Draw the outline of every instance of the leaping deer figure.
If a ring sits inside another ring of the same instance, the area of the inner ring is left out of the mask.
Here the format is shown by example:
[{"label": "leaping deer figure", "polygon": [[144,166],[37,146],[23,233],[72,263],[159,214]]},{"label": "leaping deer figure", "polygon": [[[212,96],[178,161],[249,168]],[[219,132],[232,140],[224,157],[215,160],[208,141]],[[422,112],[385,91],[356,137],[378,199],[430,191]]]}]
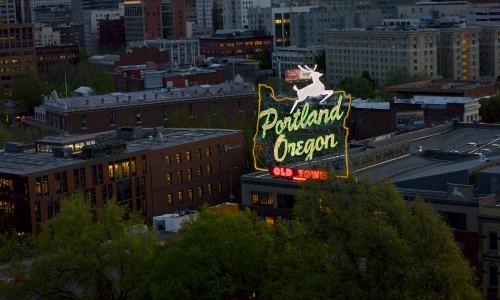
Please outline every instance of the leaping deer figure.
[{"label": "leaping deer figure", "polygon": [[309,85],[299,90],[296,85],[292,88],[297,92],[298,99],[295,102],[290,113],[291,115],[299,102],[300,103],[308,98],[306,97],[317,97],[323,95],[327,95],[319,102],[322,103],[328,98],[334,94],[334,90],[325,90],[325,86],[319,79],[323,74],[315,71],[317,67],[317,64],[312,70],[306,65],[303,67],[299,65],[298,67],[302,70],[309,73],[311,77],[313,82]]}]

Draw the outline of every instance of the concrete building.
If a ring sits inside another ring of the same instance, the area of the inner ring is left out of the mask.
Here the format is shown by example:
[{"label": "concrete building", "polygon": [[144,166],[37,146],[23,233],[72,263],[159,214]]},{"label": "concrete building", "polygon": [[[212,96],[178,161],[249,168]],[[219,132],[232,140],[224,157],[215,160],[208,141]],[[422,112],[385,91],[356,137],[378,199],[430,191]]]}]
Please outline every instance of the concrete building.
[{"label": "concrete building", "polygon": [[440,41],[439,50],[440,68],[439,72],[445,79],[468,80],[479,80],[479,65],[480,61],[479,50],[479,37],[480,27],[468,27],[464,28],[440,28]]},{"label": "concrete building", "polygon": [[310,12],[306,13],[292,13],[290,16],[291,28],[290,32],[291,42],[290,40],[291,46],[304,47],[316,45],[320,46],[324,46],[324,29],[334,29],[355,28],[357,24],[356,19],[356,13],[353,11],[328,11],[323,7],[319,7],[317,8],[311,8]]},{"label": "concrete building", "polygon": [[346,11],[353,11],[359,8],[358,5],[359,1],[351,0],[344,0],[340,1],[334,0],[312,0],[310,5],[316,6],[323,7],[327,9],[327,11],[335,11],[339,12]]},{"label": "concrete building", "polygon": [[449,79],[445,80],[425,80],[423,81],[386,87],[387,90],[396,93],[404,98],[411,98],[415,96],[428,96],[451,97],[458,97],[479,98],[494,94],[500,91],[500,82],[492,81],[456,80]]},{"label": "concrete building", "polygon": [[71,10],[73,0],[29,0],[29,6],[31,14],[32,22],[40,22],[36,20],[36,15],[35,11],[38,7],[47,6],[45,7],[56,6],[66,6]]},{"label": "concrete building", "polygon": [[[36,121],[43,121],[45,125],[56,130],[74,133],[95,133],[105,130],[112,130],[121,126],[142,126],[146,127],[171,126],[172,115],[177,113],[177,116],[185,114],[190,117],[196,117],[202,122],[208,113],[219,113],[226,121],[230,122],[234,116],[235,111],[241,112],[247,121],[253,118],[255,109],[253,85],[248,86],[235,83],[225,83],[216,85],[205,85],[168,90],[164,89],[124,93],[115,93],[103,95],[94,95],[85,97],[59,98],[55,93],[45,99],[41,107],[45,110],[40,119],[24,119],[25,124],[29,125]],[[110,119],[111,114],[114,118]]]},{"label": "concrete building", "polygon": [[80,61],[80,54],[78,45],[55,45],[51,46],[36,47],[37,63],[37,69],[39,73],[44,74],[49,74],[52,65],[60,65],[64,64],[71,68],[76,66]]},{"label": "concrete building", "polygon": [[369,26],[381,25],[385,19],[391,19],[396,17],[396,10],[372,9],[359,9],[361,10],[356,10],[357,20],[356,28],[365,28]]},{"label": "concrete building", "polygon": [[3,1],[0,5],[0,18],[3,18],[2,24],[13,24],[20,23],[22,22],[18,22],[17,15],[17,11],[19,8],[15,5],[14,1]]},{"label": "concrete building", "polygon": [[72,15],[71,6],[65,5],[60,5],[56,6],[39,6],[34,9],[34,13],[33,18],[38,22],[46,26],[57,26],[61,24],[69,24],[72,20]]},{"label": "concrete building", "polygon": [[[117,204],[125,206],[143,217],[146,224],[150,223],[153,216],[191,208],[197,208],[203,204],[215,205],[230,200],[230,191],[239,190],[239,178],[245,171],[243,132],[235,130],[203,129],[180,129],[166,128],[144,129],[140,127],[126,127],[111,131],[81,135],[67,134],[42,138],[29,146],[16,143],[9,143],[6,150],[0,150],[0,220],[11,226],[21,233],[37,233],[37,227],[57,214],[66,197],[75,192],[81,192],[93,206],[102,208],[108,200],[114,198]],[[104,153],[93,155],[94,149],[100,150],[104,149]]]},{"label": "concrete building", "polygon": [[427,18],[438,19],[445,16],[454,16],[462,18],[465,18],[470,7],[470,3],[466,1],[450,1],[448,2],[419,2],[414,5],[401,5],[397,7],[397,17],[401,19],[414,19]]},{"label": "concrete building", "polygon": [[72,10],[73,22],[76,24],[84,24],[84,11],[101,10],[114,10],[119,9],[121,4],[123,4],[124,0],[83,0],[79,1],[72,1]]},{"label": "concrete building", "polygon": [[197,31],[203,34],[212,34],[218,30],[222,30],[224,25],[223,6],[223,1],[219,0],[196,0],[197,20]]},{"label": "concrete building", "polygon": [[85,29],[83,24],[78,25],[71,23],[67,25],[62,24],[54,28],[54,30],[59,32],[60,36],[61,44],[77,44],[81,48],[85,49]]},{"label": "concrete building", "polygon": [[47,46],[61,45],[60,32],[56,31],[51,27],[47,27],[43,26],[45,27],[36,27],[35,30],[35,41],[36,47]]},{"label": "concrete building", "polygon": [[230,1],[223,1],[223,10],[224,16],[223,23],[223,28],[227,30],[248,29],[248,9],[256,7],[271,7],[271,0],[234,0]]},{"label": "concrete building", "polygon": [[432,78],[436,78],[438,73],[438,43],[439,39],[437,30],[418,30],[414,31],[400,30],[396,28],[384,28],[379,31],[376,27],[374,30],[325,30],[327,79],[337,84],[344,78],[348,76],[361,76],[363,71],[367,71],[377,84],[384,86],[386,73],[402,66],[411,73],[427,72]]},{"label": "concrete building", "polygon": [[160,4],[160,0],[142,0],[138,1],[124,1],[125,31],[126,39],[127,43],[136,41],[162,39],[162,33]]},{"label": "concrete building", "polygon": [[249,30],[264,30],[269,36],[274,36],[273,45],[273,49],[279,46],[290,46],[291,42],[290,17],[292,13],[309,13],[314,6],[306,6],[302,7],[278,7],[252,8],[248,9]]},{"label": "concrete building", "polygon": [[240,58],[252,58],[255,53],[271,53],[273,37],[267,34],[262,30],[221,30],[212,35],[205,35],[200,37],[200,53],[206,57],[223,58],[233,57]]},{"label": "concrete building", "polygon": [[182,38],[186,38],[192,31],[192,29],[189,33],[187,22],[188,18],[188,2],[184,0],[162,0],[161,3],[162,32],[163,39],[178,40]]},{"label": "concrete building", "polygon": [[286,70],[294,69],[298,69],[298,65],[303,65],[314,66],[314,57],[320,54],[323,50],[325,46],[317,46],[301,47],[292,46],[288,47],[279,47],[272,53],[272,57],[273,69],[277,71],[279,67],[279,62],[282,62],[280,67],[282,72]]},{"label": "concrete building", "polygon": [[99,46],[99,41],[100,37],[99,30],[99,24],[100,20],[105,20],[109,17],[124,17],[124,9],[123,5],[120,5],[119,9],[101,10],[89,10],[84,12],[84,19],[85,41],[85,48],[88,54],[92,54]]},{"label": "concrete building", "polygon": [[180,64],[184,63],[189,64],[193,64],[196,56],[200,55],[200,44],[198,39],[169,40],[146,40],[144,41],[127,43],[127,48],[132,49],[147,47],[152,47],[157,48],[163,51],[168,51],[170,58],[169,58],[171,63],[176,63]]},{"label": "concrete building", "polygon": [[490,80],[496,80],[500,75],[500,26],[488,26],[486,27],[481,27],[480,32],[480,37],[479,41],[480,45],[479,54],[479,75],[481,79]]},{"label": "concrete building", "polygon": [[477,26],[500,26],[500,7],[496,6],[497,7],[469,7],[466,16],[468,25]]}]

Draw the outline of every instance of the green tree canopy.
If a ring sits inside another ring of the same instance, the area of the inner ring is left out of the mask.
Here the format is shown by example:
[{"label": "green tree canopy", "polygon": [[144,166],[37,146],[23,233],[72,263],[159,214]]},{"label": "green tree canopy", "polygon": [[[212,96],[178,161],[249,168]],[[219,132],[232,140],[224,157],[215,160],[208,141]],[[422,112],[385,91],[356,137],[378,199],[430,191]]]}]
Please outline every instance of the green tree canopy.
[{"label": "green tree canopy", "polygon": [[253,54],[253,59],[258,60],[259,60],[259,66],[260,70],[272,69],[272,57],[271,53],[263,52],[258,52]]},{"label": "green tree canopy", "polygon": [[489,123],[500,123],[500,94],[493,94],[489,99],[481,98],[479,102],[481,106],[479,110],[479,114],[482,118],[482,122]]},{"label": "green tree canopy", "polygon": [[10,268],[6,268],[1,272],[8,278],[24,275],[26,280],[19,282],[11,281],[0,286],[0,294],[10,299],[78,299],[129,299],[136,289],[143,284],[141,280],[148,271],[145,267],[145,263],[156,247],[156,233],[143,228],[142,221],[138,216],[128,213],[125,207],[116,205],[110,199],[104,208],[97,208],[84,200],[81,194],[73,194],[64,200],[61,210],[51,219],[43,224],[38,237],[21,246],[13,242],[6,245],[10,250],[0,252],[4,256],[11,254]]},{"label": "green tree canopy", "polygon": [[114,75],[101,70],[96,72],[92,75],[91,86],[94,90],[95,94],[100,95],[115,92],[114,77]]},{"label": "green tree canopy", "polygon": [[375,85],[368,79],[363,77],[349,76],[341,80],[340,85],[345,92],[350,94],[354,97],[356,97],[364,99],[368,99],[374,97],[374,91]]},{"label": "green tree canopy", "polygon": [[430,75],[424,71],[418,73],[412,74],[407,70],[399,66],[398,68],[386,73],[386,81],[385,86],[391,86],[408,83],[431,79]]},{"label": "green tree canopy", "polygon": [[294,210],[299,220],[308,224],[306,228],[309,235],[322,243],[325,248],[316,259],[325,263],[312,270],[305,265],[303,273],[300,268],[296,271],[303,276],[292,275],[288,282],[294,282],[307,274],[319,280],[310,283],[307,290],[323,290],[320,299],[482,299],[481,295],[475,288],[475,275],[454,240],[452,231],[441,218],[437,216],[428,205],[418,199],[408,206],[389,180],[383,178],[375,182],[366,176],[358,180],[337,178],[330,174],[328,182],[322,182],[310,180],[304,183],[299,192]]},{"label": "green tree canopy", "polygon": [[41,79],[36,71],[26,74],[25,73],[24,78],[19,77],[14,78],[14,82],[12,88],[12,100],[24,105],[32,114],[34,107],[41,105],[43,103],[42,96],[49,93],[48,87],[48,83]]}]

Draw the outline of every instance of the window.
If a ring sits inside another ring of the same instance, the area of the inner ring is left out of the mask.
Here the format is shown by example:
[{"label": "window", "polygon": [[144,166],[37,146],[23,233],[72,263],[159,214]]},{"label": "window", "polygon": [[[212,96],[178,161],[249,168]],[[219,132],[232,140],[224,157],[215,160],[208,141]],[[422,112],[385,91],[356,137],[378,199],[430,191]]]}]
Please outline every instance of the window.
[{"label": "window", "polygon": [[142,116],[141,109],[138,109],[136,112],[136,122],[142,122]]},{"label": "window", "polygon": [[196,156],[197,154],[197,159],[201,159],[201,149],[197,149]]},{"label": "window", "polygon": [[[102,164],[100,164],[96,167],[98,167],[98,184],[102,184],[103,182],[103,168]],[[134,158],[134,163],[135,163],[135,159]],[[134,170],[135,168],[135,164],[134,165]]]},{"label": "window", "polygon": [[56,194],[60,194],[61,192],[61,178],[60,173],[56,173],[55,176],[55,182]]},{"label": "window", "polygon": [[181,154],[179,153],[177,154],[176,155],[176,160],[179,165],[181,162]]},{"label": "window", "polygon": [[208,190],[208,195],[211,196],[213,195],[212,186],[212,185],[210,182],[207,186]]},{"label": "window", "polygon": [[498,234],[495,232],[488,232],[487,238],[488,240],[488,251],[491,252],[497,252],[498,250]]},{"label": "window", "polygon": [[188,180],[192,180],[192,168],[188,168],[187,172]]},{"label": "window", "polygon": [[260,192],[252,191],[252,205],[265,206],[273,206],[273,193]]},{"label": "window", "polygon": [[448,212],[442,211],[437,212],[442,216],[445,221],[446,221],[447,225],[454,229],[466,230],[466,213],[462,213]]},{"label": "window", "polygon": [[86,188],[85,170],[85,169],[86,168],[81,168],[80,171],[80,184],[81,188]]},{"label": "window", "polygon": [[61,173],[62,177],[61,175],[62,179],[62,189],[63,193],[67,193],[68,191],[67,177],[67,173],[66,171]]},{"label": "window", "polygon": [[88,116],[84,115],[82,117],[82,128],[87,128],[87,117]]},{"label": "window", "polygon": [[172,184],[172,177],[171,173],[169,173],[166,175],[167,179],[167,184],[170,185]]},{"label": "window", "polygon": [[497,288],[498,286],[498,269],[497,265],[493,264],[489,264],[491,265],[488,265],[488,287]]},{"label": "window", "polygon": [[210,157],[211,156],[210,147],[208,147],[210,146],[206,147],[206,153],[207,157]]},{"label": "window", "polygon": [[183,192],[181,191],[178,192],[179,199],[179,203],[181,203],[182,205],[183,201]]},{"label": "window", "polygon": [[169,166],[171,165],[170,156],[171,155],[167,155],[165,159],[166,165]]},{"label": "window", "polygon": [[181,183],[182,181],[182,171],[178,171],[178,182]]},{"label": "window", "polygon": [[218,182],[218,192],[221,193],[222,191],[222,182],[220,179]]},{"label": "window", "polygon": [[201,184],[198,188],[198,190],[199,198],[203,198],[203,187]]},{"label": "window", "polygon": [[142,158],[142,174],[147,174],[147,166],[146,155],[143,155]]},{"label": "window", "polygon": [[221,172],[221,161],[217,161],[217,172]]},{"label": "window", "polygon": [[[80,188],[80,184],[79,171],[78,169],[74,169],[74,186],[75,190],[79,189]],[[38,195],[38,192],[37,193]]]},{"label": "window", "polygon": [[294,204],[294,197],[293,195],[281,194],[278,193],[277,198],[278,196],[278,208],[292,209]]},{"label": "window", "polygon": [[168,120],[168,109],[165,105],[165,107],[163,107],[163,116],[164,120]]},{"label": "window", "polygon": [[173,195],[171,192],[168,196],[168,202],[169,206],[173,206]]},{"label": "window", "polygon": [[210,176],[211,174],[211,163],[207,164],[207,176]]},{"label": "window", "polygon": [[189,200],[189,201],[193,201],[193,188],[189,188],[188,194]]},{"label": "window", "polygon": [[191,161],[191,152],[189,151],[186,152],[187,156],[187,161]]},{"label": "window", "polygon": [[36,180],[36,193],[38,198],[41,198],[42,196],[42,188],[41,184],[42,186],[41,179],[42,181],[41,177],[37,177]]},{"label": "window", "polygon": [[220,145],[216,145],[216,154],[219,155],[220,153]]},{"label": "window", "polygon": [[202,177],[202,166],[198,166],[197,170],[198,174],[198,177]]},{"label": "window", "polygon": [[115,125],[115,119],[114,112],[110,112],[109,115],[109,125]]},{"label": "window", "polygon": [[189,104],[188,107],[189,116],[194,117],[194,112],[193,105],[191,104]]}]

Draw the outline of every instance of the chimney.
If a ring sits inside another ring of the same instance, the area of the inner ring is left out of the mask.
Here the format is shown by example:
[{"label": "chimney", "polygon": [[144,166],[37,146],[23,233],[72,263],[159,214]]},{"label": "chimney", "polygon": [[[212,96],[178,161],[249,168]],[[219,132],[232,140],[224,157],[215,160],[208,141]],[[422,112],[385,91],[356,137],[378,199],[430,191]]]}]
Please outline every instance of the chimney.
[{"label": "chimney", "polygon": [[86,100],[86,105],[89,106],[89,100]]},{"label": "chimney", "polygon": [[158,93],[155,93],[155,99],[158,99]]},{"label": "chimney", "polygon": [[234,92],[234,86],[231,86],[231,92]]},{"label": "chimney", "polygon": [[116,103],[119,103],[119,97],[117,95],[116,99]]},{"label": "chimney", "polygon": [[143,99],[146,100],[146,94],[142,95],[144,96]]},{"label": "chimney", "polygon": [[247,86],[245,84],[244,88],[245,92],[247,90]]},{"label": "chimney", "polygon": [[184,91],[181,91],[181,96],[184,96]]},{"label": "chimney", "polygon": [[209,95],[210,93],[210,89],[207,88],[206,90],[206,94]]},{"label": "chimney", "polygon": [[104,105],[104,98],[101,98],[101,104]]},{"label": "chimney", "polygon": [[170,96],[173,97],[174,95],[174,93],[172,92],[170,92]]},{"label": "chimney", "polygon": [[198,95],[198,90],[195,90],[195,95]]},{"label": "chimney", "polygon": [[128,101],[131,102],[131,96],[129,94],[128,99]]},{"label": "chimney", "polygon": [[219,93],[223,93],[223,88],[221,86],[219,89]]}]

